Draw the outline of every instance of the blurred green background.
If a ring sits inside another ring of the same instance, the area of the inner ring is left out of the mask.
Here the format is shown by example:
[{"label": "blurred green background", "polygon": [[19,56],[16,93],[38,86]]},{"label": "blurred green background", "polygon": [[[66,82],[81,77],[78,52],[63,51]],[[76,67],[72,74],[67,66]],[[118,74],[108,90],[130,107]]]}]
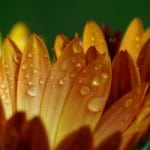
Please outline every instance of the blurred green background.
[{"label": "blurred green background", "polygon": [[15,23],[19,21],[23,21],[29,26],[30,30],[44,36],[47,40],[46,43],[49,49],[53,46],[53,42],[56,34],[62,33],[72,38],[75,32],[83,33],[82,32],[84,25],[87,21],[92,19],[99,23],[104,23],[108,24],[112,26],[113,30],[120,28],[125,29],[130,21],[136,16],[140,17],[143,21],[146,28],[150,23],[150,18],[149,14],[150,2],[149,0],[129,0],[125,1],[119,0],[24,0],[26,1],[20,0],[0,0],[0,31],[4,36],[8,33],[10,29]]}]

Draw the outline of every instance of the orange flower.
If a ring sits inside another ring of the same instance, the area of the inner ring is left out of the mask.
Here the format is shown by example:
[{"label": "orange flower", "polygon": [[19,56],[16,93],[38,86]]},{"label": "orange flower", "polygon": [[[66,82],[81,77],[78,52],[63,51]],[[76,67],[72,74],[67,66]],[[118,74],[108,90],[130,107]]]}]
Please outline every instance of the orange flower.
[{"label": "orange flower", "polygon": [[1,104],[0,109],[1,113],[0,118],[0,149],[17,149],[46,150],[50,149],[63,150],[81,149],[92,150],[108,150],[106,149],[122,150],[131,149],[148,134],[150,123],[150,97],[148,85],[149,81],[149,72],[150,60],[149,62],[150,29],[144,31],[141,20],[136,17],[131,23],[128,28],[121,43],[120,42],[121,38],[120,31],[111,36],[109,27],[97,25],[94,21],[87,22],[85,26],[82,40],[76,35],[71,41],[63,35],[57,35],[54,45],[54,49],[56,60],[54,63],[50,60],[47,49],[42,39],[34,33],[30,35],[24,24],[17,24],[9,35],[2,44],[2,48],[0,66],[0,94]]}]

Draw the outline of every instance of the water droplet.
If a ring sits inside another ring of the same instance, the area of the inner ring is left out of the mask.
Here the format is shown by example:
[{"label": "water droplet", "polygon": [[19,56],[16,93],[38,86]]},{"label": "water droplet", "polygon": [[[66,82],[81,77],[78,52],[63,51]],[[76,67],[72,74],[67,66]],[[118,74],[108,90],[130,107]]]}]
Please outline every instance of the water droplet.
[{"label": "water droplet", "polygon": [[89,94],[90,90],[91,89],[87,86],[82,86],[80,90],[80,92],[82,95],[86,95]]},{"label": "water droplet", "polygon": [[38,72],[35,68],[33,71],[34,74],[37,74]]},{"label": "water droplet", "polygon": [[104,98],[98,97],[95,97],[91,98],[88,102],[88,109],[91,111],[96,113],[102,111],[103,109],[103,105],[102,101],[104,101]]},{"label": "water droplet", "polygon": [[102,85],[107,81],[108,75],[107,73],[103,73],[99,76],[95,76],[92,81],[92,86],[97,86]]},{"label": "water droplet", "polygon": [[32,54],[30,52],[28,55],[29,58],[32,58]]},{"label": "water droplet", "polygon": [[25,77],[27,80],[29,78],[29,74],[26,74]]},{"label": "water droplet", "polygon": [[101,76],[105,79],[109,78],[108,77],[108,73],[104,72],[102,72]]},{"label": "water droplet", "polygon": [[45,81],[41,80],[38,82],[42,85],[45,83],[43,82]]},{"label": "water droplet", "polygon": [[38,92],[36,87],[33,86],[31,87],[27,90],[27,94],[30,96],[34,97],[38,95],[37,94]]},{"label": "water droplet", "polygon": [[138,42],[140,41],[140,37],[139,36],[135,36],[135,41]]},{"label": "water droplet", "polygon": [[3,89],[7,87],[7,81],[2,81],[0,84],[0,88],[2,88]]},{"label": "water droplet", "polygon": [[13,57],[14,62],[18,64],[20,61],[20,60],[19,56],[15,55]]},{"label": "water droplet", "polygon": [[51,80],[55,79],[54,78],[51,74],[50,79]]},{"label": "water droplet", "polygon": [[95,35],[91,36],[91,41],[94,42],[95,40],[95,36],[93,36]]},{"label": "water droplet", "polygon": [[3,93],[1,96],[1,99],[4,100],[7,98],[7,95]]},{"label": "water droplet", "polygon": [[77,70],[73,70],[70,74],[70,77],[73,78],[77,76],[78,72]]},{"label": "water droplet", "polygon": [[99,77],[95,77],[92,81],[92,86],[99,86],[101,82],[101,79]]},{"label": "water droplet", "polygon": [[29,81],[28,84],[30,85],[34,85],[35,84],[34,81]]},{"label": "water droplet", "polygon": [[79,67],[79,69],[82,65],[79,61],[76,65],[76,67]]},{"label": "water droplet", "polygon": [[64,79],[60,79],[59,81],[59,85],[64,85]]},{"label": "water droplet", "polygon": [[95,71],[97,71],[102,68],[102,65],[101,64],[97,64],[94,68]]},{"label": "water droplet", "polygon": [[130,98],[126,100],[125,103],[125,107],[128,108],[133,104],[133,100],[134,99]]},{"label": "water droplet", "polygon": [[77,43],[73,44],[73,49],[74,53],[80,53],[84,50],[82,48],[81,43]]},{"label": "water droplet", "polygon": [[23,64],[22,67],[23,70],[27,69],[27,64]]}]

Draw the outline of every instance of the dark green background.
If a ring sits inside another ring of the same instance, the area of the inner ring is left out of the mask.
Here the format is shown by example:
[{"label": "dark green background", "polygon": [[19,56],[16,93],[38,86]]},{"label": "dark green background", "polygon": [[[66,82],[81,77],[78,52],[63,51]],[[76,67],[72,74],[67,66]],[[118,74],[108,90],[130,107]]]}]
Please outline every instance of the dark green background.
[{"label": "dark green background", "polygon": [[129,22],[136,16],[141,17],[146,27],[150,24],[150,0],[130,0],[126,1],[118,0],[40,0],[42,1],[36,0],[28,0],[24,1],[20,0],[0,0],[0,32],[2,32],[3,36],[7,34],[12,25],[18,21],[22,21],[26,22],[32,32],[35,32],[39,34],[44,36],[47,40],[47,45],[49,49],[52,47],[55,35],[59,33],[63,33],[68,36],[72,37],[76,31],[77,32],[82,33],[83,28],[86,21],[93,19],[99,23],[106,23],[110,25],[115,29],[121,28],[125,29]]}]

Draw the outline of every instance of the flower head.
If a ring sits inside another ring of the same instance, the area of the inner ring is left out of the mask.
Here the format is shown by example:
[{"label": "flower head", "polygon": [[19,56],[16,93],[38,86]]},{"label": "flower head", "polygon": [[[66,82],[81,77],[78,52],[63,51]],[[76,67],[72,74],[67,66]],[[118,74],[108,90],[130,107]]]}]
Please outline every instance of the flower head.
[{"label": "flower head", "polygon": [[80,149],[93,150],[91,149],[105,150],[109,149],[120,150],[132,149],[138,142],[147,136],[150,124],[150,97],[148,85],[149,81],[149,61],[150,29],[144,31],[141,20],[136,17],[129,26],[121,42],[121,31],[119,31],[111,35],[109,26],[100,26],[93,21],[87,22],[84,29],[82,40],[76,35],[71,41],[63,35],[57,35],[54,45],[54,50],[56,61],[50,61],[47,49],[42,39],[34,33],[30,35],[25,25],[21,24],[17,25],[2,44],[2,48],[0,66],[0,97],[1,101],[0,110],[0,132],[1,136],[0,141],[0,145],[2,149],[44,149],[46,150],[50,148],[58,150]]}]

